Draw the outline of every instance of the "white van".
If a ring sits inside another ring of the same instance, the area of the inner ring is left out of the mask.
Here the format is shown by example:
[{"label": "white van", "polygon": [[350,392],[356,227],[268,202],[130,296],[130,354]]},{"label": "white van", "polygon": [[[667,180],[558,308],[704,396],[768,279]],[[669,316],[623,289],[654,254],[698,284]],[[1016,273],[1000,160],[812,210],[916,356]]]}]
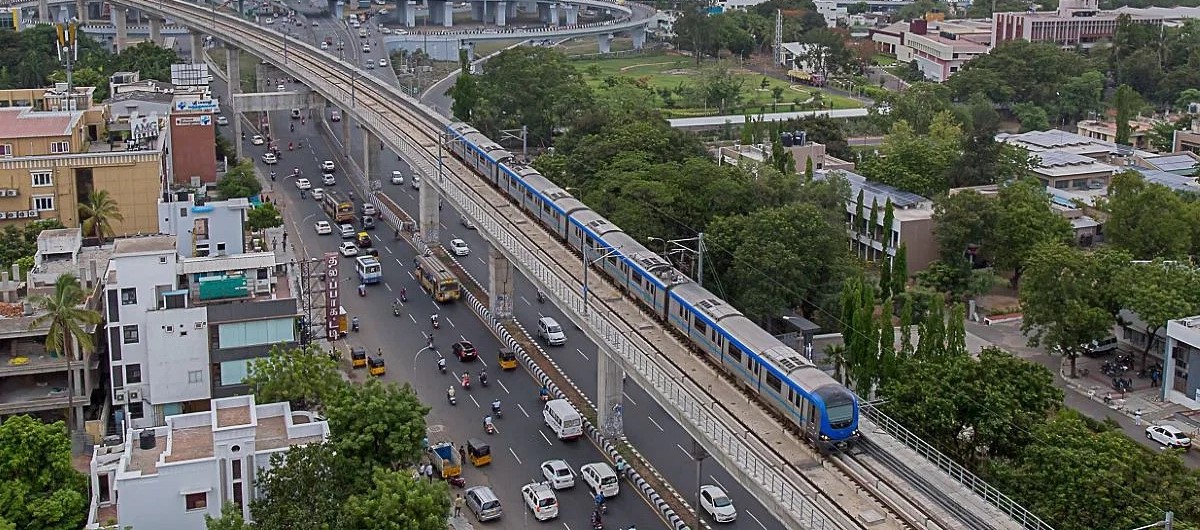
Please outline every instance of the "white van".
[{"label": "white van", "polygon": [[569,440],[577,438],[583,435],[582,424],[582,416],[566,399],[555,399],[547,402],[543,411],[544,423],[553,430],[560,440]]},{"label": "white van", "polygon": [[561,326],[552,317],[543,317],[538,320],[538,334],[547,344],[555,346],[560,346],[564,345],[566,341],[566,337]]},{"label": "white van", "polygon": [[619,480],[614,470],[606,463],[598,462],[583,465],[580,469],[580,476],[582,477],[593,497],[598,493],[602,494],[604,497],[609,498],[616,496],[619,491]]}]

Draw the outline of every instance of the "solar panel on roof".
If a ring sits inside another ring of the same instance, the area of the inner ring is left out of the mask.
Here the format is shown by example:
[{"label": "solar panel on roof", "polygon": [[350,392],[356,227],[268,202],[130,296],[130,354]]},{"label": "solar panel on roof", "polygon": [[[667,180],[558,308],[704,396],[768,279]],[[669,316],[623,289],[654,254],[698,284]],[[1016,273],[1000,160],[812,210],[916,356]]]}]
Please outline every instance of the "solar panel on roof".
[{"label": "solar panel on roof", "polygon": [[1185,170],[1194,168],[1199,164],[1196,160],[1189,156],[1185,155],[1168,155],[1170,156],[1154,157],[1146,160],[1159,169],[1165,171],[1170,171]]},{"label": "solar panel on roof", "polygon": [[928,201],[924,197],[883,184],[864,181],[861,186],[864,190],[886,198],[890,198],[894,206],[899,208],[903,208],[919,204]]}]

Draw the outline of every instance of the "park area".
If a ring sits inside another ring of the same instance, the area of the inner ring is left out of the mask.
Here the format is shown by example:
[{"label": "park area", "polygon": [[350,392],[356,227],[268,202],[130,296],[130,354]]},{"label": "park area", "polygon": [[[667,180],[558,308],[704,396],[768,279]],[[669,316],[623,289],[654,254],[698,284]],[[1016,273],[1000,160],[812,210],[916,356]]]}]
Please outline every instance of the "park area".
[{"label": "park area", "polygon": [[713,101],[704,95],[720,92],[704,86],[722,78],[736,87],[736,91],[723,91],[736,94],[736,102],[726,101],[726,114],[754,114],[808,110],[856,108],[862,105],[849,98],[830,94],[822,90],[763,75],[729,62],[706,61],[700,66],[696,65],[693,58],[666,52],[654,52],[645,54],[615,58],[582,58],[572,62],[583,75],[590,86],[602,89],[608,77],[626,77],[641,81],[658,93],[663,100],[663,113],[668,117],[691,117],[717,115],[721,101]]}]

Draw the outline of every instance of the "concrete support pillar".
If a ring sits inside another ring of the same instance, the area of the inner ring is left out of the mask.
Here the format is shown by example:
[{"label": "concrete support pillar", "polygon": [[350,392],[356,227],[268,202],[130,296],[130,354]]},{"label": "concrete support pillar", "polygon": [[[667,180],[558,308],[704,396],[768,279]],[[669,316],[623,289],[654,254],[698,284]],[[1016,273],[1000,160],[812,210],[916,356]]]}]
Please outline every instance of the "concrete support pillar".
[{"label": "concrete support pillar", "polygon": [[445,4],[445,0],[425,0],[425,4],[428,12],[428,23],[434,25],[441,24],[441,17],[443,13],[443,5]]},{"label": "concrete support pillar", "polygon": [[489,246],[489,283],[488,292],[491,303],[490,310],[493,316],[501,321],[507,321],[513,319],[514,277],[512,264],[495,246]]},{"label": "concrete support pillar", "polygon": [[327,100],[319,94],[312,92],[309,97],[309,103],[308,114],[309,119],[313,121],[315,125],[321,124],[324,120],[327,107]]},{"label": "concrete support pillar", "polygon": [[[418,220],[420,231],[421,240],[426,245],[436,245],[440,239],[440,230],[439,199],[438,188],[429,181],[439,177],[435,176],[423,179],[420,185],[418,197],[419,207]],[[450,156],[444,152],[442,156]]]},{"label": "concrete support pillar", "polygon": [[566,22],[567,25],[574,25],[578,24],[578,17],[579,9],[577,5],[570,4],[564,6],[565,10]]},{"label": "concrete support pillar", "polygon": [[406,1],[407,9],[404,16],[403,24],[407,27],[411,28],[416,26],[416,17],[417,7],[415,1]]},{"label": "concrete support pillar", "polygon": [[375,134],[364,128],[363,131],[363,156],[362,167],[365,180],[369,183],[374,180],[378,180],[380,177],[372,172],[373,168],[377,168],[381,167],[379,157],[382,151],[382,142]]},{"label": "concrete support pillar", "polygon": [[[1164,346],[1163,359],[1164,359],[1160,389],[1160,397],[1165,403],[1169,403],[1170,393],[1174,386],[1176,366],[1175,351],[1178,343],[1176,339],[1168,336]],[[1186,387],[1183,394],[1187,394]]]},{"label": "concrete support pillar", "polygon": [[39,21],[44,22],[50,22],[50,17],[49,4],[48,0],[38,0],[37,6],[38,10],[38,17]]},{"label": "concrete support pillar", "polygon": [[126,48],[128,42],[127,19],[127,10],[114,6],[112,9],[114,20],[114,25],[116,29],[115,46],[115,52],[118,53]]},{"label": "concrete support pillar", "polygon": [[508,11],[508,2],[501,1],[497,3],[495,14],[495,24],[499,27],[504,27],[506,23]]},{"label": "concrete support pillar", "polygon": [[194,32],[189,32],[190,36],[191,50],[191,59],[193,63],[203,63],[203,57],[204,41],[202,33],[192,31]]},{"label": "concrete support pillar", "polygon": [[633,48],[636,49],[641,49],[644,47],[646,39],[646,31],[645,27],[634,28],[631,32]]},{"label": "concrete support pillar", "polygon": [[442,10],[443,11],[442,18],[442,25],[445,27],[453,27],[453,3],[448,1],[443,3]]},{"label": "concrete support pillar", "polygon": [[599,53],[610,53],[611,49],[611,43],[613,39],[613,34],[602,34],[597,36],[598,40],[598,45]]},{"label": "concrete support pillar", "polygon": [[549,6],[550,5],[546,4],[539,3],[534,5],[536,6],[538,20],[544,24],[549,24]]},{"label": "concrete support pillar", "polygon": [[162,30],[163,19],[155,17],[152,17],[149,22],[151,41],[156,45],[161,46],[163,45]]},{"label": "concrete support pillar", "polygon": [[473,21],[486,22],[485,18],[487,11],[486,0],[481,2],[470,2],[471,10],[471,17]]},{"label": "concrete support pillar", "polygon": [[597,353],[598,385],[597,407],[599,426],[602,433],[607,437],[613,438],[621,436],[623,429],[622,411],[624,370],[621,362],[615,353],[606,350],[606,345],[602,345]]},{"label": "concrete support pillar", "polygon": [[349,148],[351,137],[350,119],[348,114],[343,108],[341,112],[342,118],[341,123],[342,127],[341,138],[344,153],[349,157]]},{"label": "concrete support pillar", "polygon": [[336,2],[334,6],[334,13],[335,19],[340,21],[345,20],[346,14],[345,16],[344,7],[345,9],[344,3],[340,2]]},{"label": "concrete support pillar", "polygon": [[558,26],[560,22],[559,21],[559,8],[558,4],[551,4],[549,7],[549,21],[548,21],[551,26]]},{"label": "concrete support pillar", "polygon": [[75,3],[76,16],[80,24],[87,24],[89,17],[88,8],[86,0],[76,0]]},{"label": "concrete support pillar", "polygon": [[236,148],[236,154],[239,159],[244,158],[243,151],[243,143],[241,139],[241,115],[237,107],[237,102],[233,95],[241,93],[240,60],[240,49],[231,46],[226,48],[226,70],[228,105],[232,113],[229,119],[235,122],[234,141]]}]

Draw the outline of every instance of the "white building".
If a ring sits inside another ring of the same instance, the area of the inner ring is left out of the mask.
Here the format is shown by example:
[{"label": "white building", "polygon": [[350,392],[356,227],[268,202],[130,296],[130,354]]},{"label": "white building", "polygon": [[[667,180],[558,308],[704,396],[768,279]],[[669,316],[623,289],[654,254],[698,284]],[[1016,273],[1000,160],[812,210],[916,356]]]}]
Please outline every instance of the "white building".
[{"label": "white building", "polygon": [[990,48],[990,23],[976,20],[928,21],[922,19],[905,22],[898,22],[883,28],[871,29],[871,36],[875,49],[884,53],[895,54],[899,63],[907,63],[915,61],[925,77],[934,82],[943,82],[961,69],[968,62],[988,52]]},{"label": "white building", "polygon": [[217,201],[207,201],[201,196],[185,192],[163,194],[165,198],[158,203],[159,233],[177,235],[177,254],[182,258],[241,254],[245,252],[245,224],[247,213],[252,207],[246,197]]},{"label": "white building", "polygon": [[273,345],[294,346],[297,340],[296,324],[297,304],[287,280],[271,252],[245,253],[230,256],[180,257],[177,253],[177,238],[168,234],[116,240],[104,280],[104,312],[109,355],[110,379],[117,431],[162,425],[167,416],[207,409],[210,399],[245,393],[243,381],[249,360],[266,356]]},{"label": "white building", "polygon": [[323,442],[330,436],[327,422],[317,420],[312,413],[292,410],[287,402],[257,405],[252,395],[212,400],[208,411],[168,416],[164,426],[138,431],[132,429],[121,445],[96,447],[91,462],[91,499],[87,529],[116,528],[190,530],[205,530],[205,515],[219,517],[224,504],[231,502],[240,505],[245,519],[250,520],[249,505],[258,494],[253,482],[261,471],[269,467],[271,455],[296,446]]},{"label": "white building", "polygon": [[1161,396],[1164,400],[1185,405],[1192,409],[1200,409],[1200,316],[1169,321],[1167,325],[1167,342],[1164,354],[1162,392]]}]

